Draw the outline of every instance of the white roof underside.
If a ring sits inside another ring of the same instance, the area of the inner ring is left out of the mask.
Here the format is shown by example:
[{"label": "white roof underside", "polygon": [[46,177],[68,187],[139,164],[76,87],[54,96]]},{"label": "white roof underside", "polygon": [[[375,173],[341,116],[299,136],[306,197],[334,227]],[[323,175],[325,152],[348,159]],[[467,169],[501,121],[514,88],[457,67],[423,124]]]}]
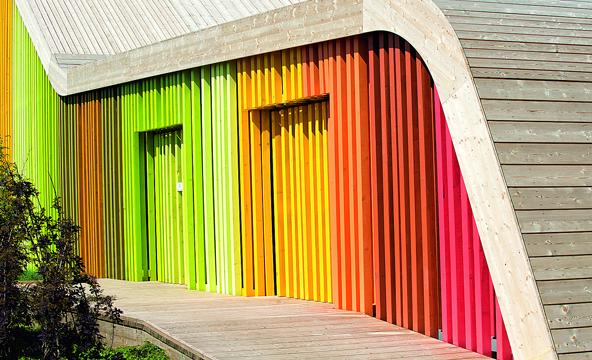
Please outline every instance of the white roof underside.
[{"label": "white roof underside", "polygon": [[51,52],[61,67],[68,67],[96,60],[106,56],[124,52],[208,28],[277,9],[304,1],[303,0],[128,0],[21,0],[21,6],[28,7],[40,30]]}]

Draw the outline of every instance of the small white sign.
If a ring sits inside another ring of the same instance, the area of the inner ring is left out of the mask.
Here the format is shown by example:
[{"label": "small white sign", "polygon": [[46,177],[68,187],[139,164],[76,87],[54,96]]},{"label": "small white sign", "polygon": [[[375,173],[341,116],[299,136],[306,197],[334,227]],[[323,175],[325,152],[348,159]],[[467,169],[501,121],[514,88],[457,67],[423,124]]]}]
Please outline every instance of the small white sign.
[{"label": "small white sign", "polygon": [[177,192],[182,192],[183,190],[183,183],[181,182],[177,182],[176,184],[176,188]]}]

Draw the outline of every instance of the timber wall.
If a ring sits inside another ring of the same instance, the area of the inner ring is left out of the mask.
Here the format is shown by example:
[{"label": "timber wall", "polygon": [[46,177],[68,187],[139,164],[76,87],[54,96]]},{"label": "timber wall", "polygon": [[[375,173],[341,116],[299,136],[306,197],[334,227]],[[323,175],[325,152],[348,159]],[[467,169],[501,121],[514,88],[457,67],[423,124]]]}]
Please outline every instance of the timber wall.
[{"label": "timber wall", "polygon": [[60,190],[60,181],[59,160],[61,149],[59,142],[59,108],[60,100],[53,88],[38,57],[35,49],[16,7],[12,7],[13,17],[12,79],[12,149],[13,159],[18,169],[34,182],[40,194],[40,204],[48,210],[52,208],[54,198],[61,195]]},{"label": "timber wall", "polygon": [[[442,328],[444,340],[491,356],[490,336],[497,336],[500,358],[512,357],[459,170],[432,81],[425,64],[410,45],[396,35],[381,33],[352,37],[166,75],[61,99],[53,92],[17,13],[14,22],[19,45],[15,47],[13,132],[15,161],[40,188],[46,207],[55,193],[61,196],[67,213],[82,225],[80,253],[90,274],[138,281],[151,279],[186,284],[189,288],[238,295],[279,295],[334,303],[340,308],[362,312],[435,337]],[[177,183],[183,188],[164,196]],[[164,171],[172,174],[166,179],[157,175]]]},{"label": "timber wall", "polygon": [[535,2],[527,0],[517,0],[506,3],[440,0],[435,0],[460,39],[471,70],[513,204],[556,348],[561,359],[587,359],[592,351],[592,298],[590,290],[592,279],[592,121],[591,112],[592,71],[590,54],[592,48],[591,27],[592,11],[589,3],[562,1]]}]

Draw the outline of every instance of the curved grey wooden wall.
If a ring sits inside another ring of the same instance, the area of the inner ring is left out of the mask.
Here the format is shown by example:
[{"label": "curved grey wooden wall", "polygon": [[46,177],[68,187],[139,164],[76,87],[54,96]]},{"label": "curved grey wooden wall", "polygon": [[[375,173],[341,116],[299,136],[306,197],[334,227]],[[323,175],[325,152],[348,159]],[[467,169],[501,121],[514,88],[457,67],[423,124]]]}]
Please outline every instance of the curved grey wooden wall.
[{"label": "curved grey wooden wall", "polygon": [[476,1],[436,0],[461,40],[481,100],[523,236],[559,359],[592,359],[592,2],[579,1],[526,0]]}]

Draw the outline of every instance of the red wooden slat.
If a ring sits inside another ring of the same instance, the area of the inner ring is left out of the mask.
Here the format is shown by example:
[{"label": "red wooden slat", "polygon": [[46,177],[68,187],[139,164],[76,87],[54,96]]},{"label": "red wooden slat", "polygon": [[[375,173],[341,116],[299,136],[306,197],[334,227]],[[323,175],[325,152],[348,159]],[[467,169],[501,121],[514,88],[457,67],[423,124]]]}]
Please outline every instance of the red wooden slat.
[{"label": "red wooden slat", "polygon": [[[396,96],[397,98],[395,75],[395,35],[389,33],[387,43],[388,53],[383,56],[388,56],[388,77],[387,82],[389,95],[388,97],[389,107],[384,109],[388,110],[389,122],[389,126],[382,131],[389,133],[386,140],[388,143],[388,167],[390,171],[390,177],[392,181],[391,191],[390,208],[392,212],[392,221],[389,221],[391,232],[391,240],[385,244],[385,268],[390,270],[386,275],[386,289],[385,289],[387,306],[387,321],[395,324],[397,311],[396,308],[398,300],[397,292],[400,287],[400,244],[401,240],[398,222],[400,216],[399,203],[399,185],[398,162],[398,146]],[[388,188],[385,183],[382,186]]]},{"label": "red wooden slat", "polygon": [[374,288],[375,316],[380,319],[386,320],[387,307],[385,289],[386,285],[385,254],[385,248],[390,242],[385,233],[385,220],[383,214],[384,188],[388,189],[392,185],[383,180],[382,170],[388,169],[384,162],[389,162],[389,157],[384,158],[383,150],[384,142],[382,134],[386,134],[384,124],[387,120],[382,110],[381,84],[379,82],[380,71],[378,58],[379,54],[373,43],[369,51],[369,102],[370,130],[371,160],[371,176],[374,180],[372,188],[372,213],[373,247]]}]

